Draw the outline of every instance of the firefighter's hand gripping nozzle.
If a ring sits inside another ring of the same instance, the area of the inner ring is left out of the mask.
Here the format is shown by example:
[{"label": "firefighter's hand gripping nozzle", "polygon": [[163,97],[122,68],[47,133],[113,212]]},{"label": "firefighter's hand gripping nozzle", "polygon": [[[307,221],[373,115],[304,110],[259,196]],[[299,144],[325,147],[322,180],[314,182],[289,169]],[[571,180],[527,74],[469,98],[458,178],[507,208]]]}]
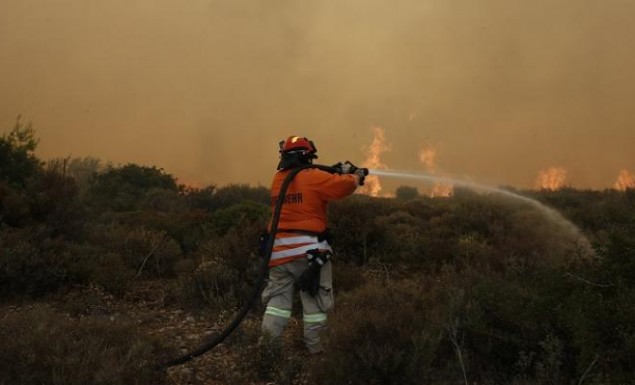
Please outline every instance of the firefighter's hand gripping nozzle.
[{"label": "firefighter's hand gripping nozzle", "polygon": [[333,166],[336,171],[342,174],[356,174],[359,178],[359,184],[360,186],[364,185],[364,181],[369,172],[368,168],[360,168],[354,165],[349,161],[340,162]]}]

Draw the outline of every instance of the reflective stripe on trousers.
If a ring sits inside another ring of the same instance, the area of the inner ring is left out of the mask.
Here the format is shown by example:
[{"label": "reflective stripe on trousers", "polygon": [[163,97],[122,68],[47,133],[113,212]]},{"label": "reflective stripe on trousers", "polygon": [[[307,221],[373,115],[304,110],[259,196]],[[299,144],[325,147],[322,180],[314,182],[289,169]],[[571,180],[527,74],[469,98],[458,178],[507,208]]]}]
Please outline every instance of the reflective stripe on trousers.
[{"label": "reflective stripe on trousers", "polygon": [[317,323],[326,322],[327,318],[327,314],[325,313],[319,312],[321,313],[307,314],[303,314],[303,321],[306,323]]},{"label": "reflective stripe on trousers", "polygon": [[278,308],[273,306],[267,306],[265,313],[266,314],[283,318],[290,318],[291,316],[291,310],[287,310]]}]

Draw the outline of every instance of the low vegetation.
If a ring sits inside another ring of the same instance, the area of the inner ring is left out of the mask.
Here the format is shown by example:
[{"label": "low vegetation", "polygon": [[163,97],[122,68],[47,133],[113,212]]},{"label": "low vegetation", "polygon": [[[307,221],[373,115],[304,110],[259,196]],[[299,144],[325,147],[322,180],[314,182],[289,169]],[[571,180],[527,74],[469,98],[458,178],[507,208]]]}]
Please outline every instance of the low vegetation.
[{"label": "low vegetation", "polygon": [[[420,197],[413,187],[403,185],[396,200],[354,196],[329,207],[336,252],[335,269],[336,305],[325,340],[329,352],[318,359],[306,357],[300,344],[300,320],[293,320],[283,345],[258,344],[258,312],[223,347],[236,362],[214,366],[215,383],[340,384],[633,384],[635,363],[635,192],[570,190],[518,192],[555,209],[580,230],[577,234],[533,205],[496,195],[459,190],[450,198]],[[154,364],[177,352],[170,337],[126,318],[108,317],[86,310],[105,306],[99,298],[85,294],[96,288],[114,301],[134,305],[140,296],[157,297],[164,311],[185,311],[214,321],[242,305],[258,273],[257,239],[270,215],[268,189],[238,185],[198,188],[183,186],[165,170],[133,164],[112,167],[92,158],[40,161],[34,154],[37,144],[34,129],[18,120],[12,131],[0,137],[0,346],[0,384],[149,384],[176,383],[162,372],[153,370]],[[141,283],[163,288],[155,293],[138,293],[137,288]]]}]

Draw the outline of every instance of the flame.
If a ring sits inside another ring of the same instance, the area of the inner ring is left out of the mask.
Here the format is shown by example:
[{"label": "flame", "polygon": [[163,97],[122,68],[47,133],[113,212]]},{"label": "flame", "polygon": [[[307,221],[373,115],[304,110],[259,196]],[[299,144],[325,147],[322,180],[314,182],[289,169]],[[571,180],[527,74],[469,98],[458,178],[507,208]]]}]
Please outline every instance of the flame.
[{"label": "flame", "polygon": [[[384,129],[378,126],[372,126],[373,134],[373,140],[370,146],[366,149],[367,157],[363,163],[362,161],[362,167],[374,169],[387,169],[388,167],[381,161],[380,157],[383,152],[390,151],[390,147],[386,143]],[[369,195],[375,197],[379,196],[379,194],[382,188],[378,177],[370,175],[365,180],[365,184],[357,191],[360,193]]]},{"label": "flame", "polygon": [[626,169],[622,169],[620,172],[614,185],[614,188],[621,191],[624,191],[628,189],[635,189],[635,176]]},{"label": "flame", "polygon": [[454,190],[452,185],[446,185],[438,183],[435,183],[430,193],[430,197],[448,197],[452,195]]},{"label": "flame", "polygon": [[[419,153],[419,159],[429,173],[435,175],[439,173],[436,163],[437,151],[433,146],[424,145],[421,149]],[[432,188],[432,190],[428,193],[430,197],[447,197],[453,194],[453,186],[448,184],[435,183]]]},{"label": "flame", "polygon": [[539,189],[544,189],[554,191],[559,189],[563,187],[566,179],[567,172],[566,168],[562,167],[552,167],[548,169],[540,171],[536,180],[535,186]]}]

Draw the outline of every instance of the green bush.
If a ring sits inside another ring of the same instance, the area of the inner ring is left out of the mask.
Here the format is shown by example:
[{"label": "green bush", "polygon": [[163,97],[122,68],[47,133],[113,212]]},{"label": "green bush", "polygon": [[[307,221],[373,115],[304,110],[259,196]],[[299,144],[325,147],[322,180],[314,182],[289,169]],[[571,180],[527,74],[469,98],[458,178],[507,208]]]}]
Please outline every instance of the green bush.
[{"label": "green bush", "polygon": [[29,180],[25,191],[30,203],[30,217],[36,222],[45,224],[53,231],[54,235],[61,235],[68,239],[77,240],[85,238],[84,227],[86,216],[86,210],[79,198],[77,185],[72,178],[65,176],[64,165],[54,162],[50,162],[45,169]]},{"label": "green bush", "polygon": [[174,265],[182,256],[182,252],[178,244],[164,232],[140,227],[132,227],[113,223],[108,225],[95,226],[91,231],[90,242],[105,251],[120,255],[126,265],[140,276],[145,277],[174,277]]},{"label": "green bush", "polygon": [[[219,209],[212,214],[211,221],[212,225],[218,235],[224,235],[232,228],[241,228],[249,225],[253,223],[263,223],[271,216],[269,206],[249,201],[246,202],[232,205],[228,207]],[[261,228],[265,228],[263,224]]]},{"label": "green bush", "polygon": [[39,229],[34,231],[18,230],[4,230],[0,242],[0,298],[24,295],[34,297],[38,297],[52,292],[58,289],[67,282],[67,273],[63,257],[62,257],[64,246],[59,239],[53,239],[47,236],[46,231]]},{"label": "green bush", "polygon": [[27,195],[23,192],[9,188],[7,185],[0,182],[0,225],[4,224],[15,227],[24,227],[32,222],[31,215],[31,207]]},{"label": "green bush", "polygon": [[329,320],[329,329],[326,346],[329,353],[311,365],[310,373],[312,381],[317,384],[394,384],[451,383],[460,377],[460,370],[454,372],[447,370],[448,357],[453,357],[453,353],[444,336],[444,331],[437,308],[431,307],[436,301],[438,293],[426,290],[415,282],[403,281],[384,285],[372,282],[348,294],[338,297],[338,307]]},{"label": "green bush", "polygon": [[239,305],[245,297],[248,290],[238,271],[228,266],[223,259],[212,256],[203,261],[194,272],[184,275],[181,279],[181,286],[180,293],[182,304],[200,309],[210,309],[216,311],[232,309]]},{"label": "green bush", "polygon": [[212,214],[208,212],[200,210],[166,213],[150,210],[128,212],[108,213],[101,216],[101,220],[105,223],[114,223],[131,228],[145,228],[165,232],[168,236],[176,241],[185,253],[195,251],[212,236],[216,233],[211,220]]},{"label": "green bush", "polygon": [[176,182],[174,178],[163,170],[155,167],[147,167],[134,164],[128,164],[124,166],[110,169],[103,173],[98,175],[88,192],[88,198],[94,209],[104,211],[131,211],[139,209],[144,202],[148,202],[146,198],[148,194],[155,194],[157,189],[176,192],[178,190]]},{"label": "green bush", "polygon": [[148,384],[157,385],[165,382],[163,374],[152,367],[164,355],[164,350],[159,343],[137,332],[133,325],[116,323],[106,319],[98,319],[90,317],[75,319],[56,313],[48,306],[38,306],[9,314],[0,319],[0,343],[3,347],[0,351],[0,383],[5,384],[38,385],[42,384],[61,385],[107,384],[112,385]]},{"label": "green bush", "polygon": [[383,235],[375,224],[376,218],[388,215],[393,211],[396,205],[392,200],[380,199],[374,199],[363,196],[353,196],[342,201],[335,202],[329,206],[329,226],[334,237],[333,244],[338,260],[362,265],[371,260],[379,257],[377,250],[382,250]]},{"label": "green bush", "polygon": [[135,276],[135,272],[123,259],[118,253],[103,253],[98,256],[91,262],[90,269],[90,280],[100,286],[109,293],[121,298],[126,294]]},{"label": "green bush", "polygon": [[224,208],[230,207],[230,206],[247,202],[257,203],[262,205],[269,206],[270,202],[270,194],[269,189],[261,186],[257,187],[253,187],[243,184],[231,184],[216,189],[213,196],[214,198],[214,202],[213,209]]},{"label": "green bush", "polygon": [[0,172],[0,182],[6,182],[9,186],[13,186],[19,188],[24,186],[27,180],[38,172],[41,166],[41,162],[35,157],[34,152],[39,141],[35,136],[35,132],[30,122],[26,125],[21,123],[21,116],[18,116],[15,124],[12,130],[7,134],[3,134],[0,138]]},{"label": "green bush", "polygon": [[181,298],[188,306],[207,307],[216,310],[227,309],[242,305],[251,291],[260,271],[262,260],[257,256],[258,238],[262,228],[258,222],[242,228],[232,228],[223,238],[214,238],[205,243],[193,256],[194,260],[200,263],[194,273],[181,276]]}]

